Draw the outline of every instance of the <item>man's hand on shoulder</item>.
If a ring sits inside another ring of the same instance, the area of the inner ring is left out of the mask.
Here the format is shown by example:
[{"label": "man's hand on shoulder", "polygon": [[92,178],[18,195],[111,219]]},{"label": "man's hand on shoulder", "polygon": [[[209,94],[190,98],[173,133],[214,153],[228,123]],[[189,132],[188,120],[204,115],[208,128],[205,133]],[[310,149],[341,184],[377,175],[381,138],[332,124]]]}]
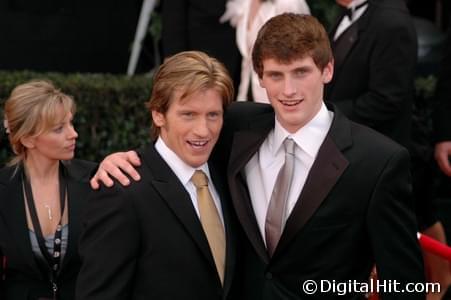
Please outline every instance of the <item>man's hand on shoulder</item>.
[{"label": "man's hand on shoulder", "polygon": [[133,180],[138,181],[140,180],[140,176],[135,167],[142,165],[140,159],[135,151],[129,151],[127,152],[119,152],[111,154],[104,158],[104,160],[100,163],[96,173],[90,181],[90,184],[93,189],[98,189],[101,183],[108,187],[113,186],[114,182],[112,179],[113,178],[119,181],[122,185],[126,186],[130,184],[130,179],[124,174],[128,174]]}]

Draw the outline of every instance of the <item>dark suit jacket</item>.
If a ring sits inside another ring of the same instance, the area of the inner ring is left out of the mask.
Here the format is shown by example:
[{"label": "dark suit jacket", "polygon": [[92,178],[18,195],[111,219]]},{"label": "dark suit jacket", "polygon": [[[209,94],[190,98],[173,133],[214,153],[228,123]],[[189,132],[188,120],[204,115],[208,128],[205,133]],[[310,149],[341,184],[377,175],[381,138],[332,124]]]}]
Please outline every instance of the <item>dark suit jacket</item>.
[{"label": "dark suit jacket", "polygon": [[176,176],[151,144],[141,153],[142,165],[138,170],[142,179],[128,187],[123,187],[117,183],[111,188],[104,188],[94,193],[87,210],[80,245],[80,252],[83,262],[77,286],[76,297],[81,300],[93,299],[98,300],[150,299],[169,300],[181,299],[204,300],[225,299],[229,297],[235,265],[235,242],[232,230],[233,222],[227,202],[227,188],[219,174],[210,165],[210,171],[216,188],[221,198],[226,231],[226,270],[224,288],[222,288],[208,243],[189,195]]},{"label": "dark suit jacket", "polygon": [[229,22],[223,23],[218,22],[223,13],[224,14],[227,0],[164,0],[162,3],[162,34],[163,56],[167,57],[182,51],[193,50],[197,50],[205,52],[221,61],[226,66],[232,77],[236,88],[240,81],[241,56],[236,44],[235,32],[235,28],[231,27]]},{"label": "dark suit jacket", "polygon": [[[411,190],[409,174],[409,157],[407,151],[389,139],[372,130],[349,121],[343,114],[336,110],[331,128],[321,147],[309,174],[302,192],[287,222],[280,241],[272,258],[268,256],[253,211],[244,171],[246,164],[257,151],[274,125],[274,113],[270,105],[242,102],[233,104],[227,113],[221,141],[215,154],[225,158],[229,157],[228,180],[233,203],[239,220],[247,236],[248,248],[244,254],[245,272],[243,299],[259,300],[292,299],[329,299],[327,294],[318,293],[312,296],[301,293],[301,284],[307,280],[326,280],[367,282],[372,266],[377,263],[379,279],[396,279],[400,282],[424,282],[422,258],[416,235],[417,228],[411,198]],[[407,299],[406,295],[392,294],[382,299]],[[408,299],[423,299],[423,295],[408,294]],[[355,299],[356,295],[348,295],[339,299]],[[231,147],[231,154],[226,150]]]},{"label": "dark suit jacket", "polygon": [[[335,60],[335,72],[332,82],[326,85],[325,99],[334,102],[341,111],[349,118],[354,121],[370,127],[407,147],[409,146],[411,122],[411,114],[414,92],[414,77],[417,54],[417,39],[415,29],[404,0],[369,0],[369,4],[365,13],[332,44]],[[336,32],[332,31],[331,36]]]},{"label": "dark suit jacket", "polygon": [[[27,300],[45,296],[50,298],[52,291],[47,271],[36,259],[31,249],[26,217],[24,199],[22,191],[22,185],[19,173],[14,174],[15,167],[7,167],[0,170],[0,256],[5,256],[7,260],[6,269],[2,271],[0,263],[0,273],[4,272],[5,280],[0,280],[0,299],[13,300]],[[68,173],[69,237],[68,246],[63,260],[61,272],[58,279],[60,292],[62,300],[74,299],[75,285],[76,278],[81,264],[77,249],[80,230],[80,211],[85,202],[90,191],[89,180],[91,172],[96,165],[92,163],[78,160],[72,160],[66,166]]]}]

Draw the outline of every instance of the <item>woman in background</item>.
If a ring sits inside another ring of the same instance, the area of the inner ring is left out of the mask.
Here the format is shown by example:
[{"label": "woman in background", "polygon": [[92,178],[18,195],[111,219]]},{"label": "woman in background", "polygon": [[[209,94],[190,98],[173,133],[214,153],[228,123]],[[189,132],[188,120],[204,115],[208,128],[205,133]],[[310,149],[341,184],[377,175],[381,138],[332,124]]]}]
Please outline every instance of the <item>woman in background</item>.
[{"label": "woman in background", "polygon": [[241,73],[241,80],[239,86],[237,98],[238,101],[251,101],[269,103],[265,90],[260,86],[257,74],[253,70],[251,57],[253,45],[256,39],[258,31],[266,21],[275,16],[287,12],[305,14],[310,14],[310,10],[305,0],[231,0],[227,2],[226,11],[219,21],[223,22],[230,21],[230,24],[236,28],[236,42],[239,50],[242,56]]},{"label": "woman in background", "polygon": [[15,156],[7,166],[0,171],[0,299],[7,300],[52,299],[70,300],[74,298],[75,281],[81,264],[78,254],[77,244],[80,227],[80,210],[84,203],[90,190],[88,181],[95,164],[73,159],[77,135],[72,123],[75,106],[73,99],[56,89],[51,83],[44,81],[33,81],[17,86],[12,92],[4,107],[5,119],[5,126]]}]

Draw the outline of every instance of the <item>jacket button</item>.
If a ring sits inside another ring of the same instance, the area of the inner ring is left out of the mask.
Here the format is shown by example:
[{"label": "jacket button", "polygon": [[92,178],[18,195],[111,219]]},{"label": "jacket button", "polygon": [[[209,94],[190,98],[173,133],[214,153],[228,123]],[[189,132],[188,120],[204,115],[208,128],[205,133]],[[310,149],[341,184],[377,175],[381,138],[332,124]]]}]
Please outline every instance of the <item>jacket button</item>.
[{"label": "jacket button", "polygon": [[273,277],[272,273],[268,272],[265,274],[266,279],[270,279],[269,280],[273,278]]}]

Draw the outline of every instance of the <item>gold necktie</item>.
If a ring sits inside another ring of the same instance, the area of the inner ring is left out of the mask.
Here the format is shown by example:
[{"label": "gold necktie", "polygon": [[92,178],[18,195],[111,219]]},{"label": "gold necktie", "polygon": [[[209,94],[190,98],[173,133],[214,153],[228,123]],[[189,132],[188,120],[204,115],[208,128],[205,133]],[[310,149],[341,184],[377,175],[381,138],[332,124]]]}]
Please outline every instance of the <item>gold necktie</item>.
[{"label": "gold necktie", "polygon": [[214,260],[222,285],[224,280],[225,258],[225,252],[226,246],[224,228],[221,222],[218,211],[208,188],[208,179],[204,172],[197,169],[191,179],[197,190],[197,198],[201,224],[206,235]]}]

